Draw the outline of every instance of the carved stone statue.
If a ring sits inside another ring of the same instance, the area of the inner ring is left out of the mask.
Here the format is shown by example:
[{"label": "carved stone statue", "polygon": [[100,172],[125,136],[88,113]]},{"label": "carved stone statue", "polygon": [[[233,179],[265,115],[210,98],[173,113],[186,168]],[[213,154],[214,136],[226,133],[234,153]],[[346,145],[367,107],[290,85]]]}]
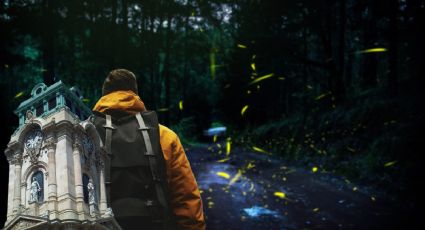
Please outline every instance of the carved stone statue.
[{"label": "carved stone statue", "polygon": [[95,188],[92,179],[89,179],[89,181],[87,185],[88,192],[89,208],[90,214],[91,216],[95,216],[96,214],[96,209],[95,192]]},{"label": "carved stone statue", "polygon": [[25,123],[29,123],[30,122],[34,119],[34,115],[32,111],[31,110],[27,110],[29,111],[26,111],[26,118]]},{"label": "carved stone statue", "polygon": [[87,188],[89,193],[88,197],[89,201],[89,204],[93,204],[96,203],[95,200],[95,189],[92,179],[89,179],[89,181],[87,185]]},{"label": "carved stone statue", "polygon": [[35,202],[39,202],[38,197],[38,192],[42,191],[41,190],[40,186],[35,177],[34,176],[33,181],[31,184],[30,190],[30,194],[29,203]]}]

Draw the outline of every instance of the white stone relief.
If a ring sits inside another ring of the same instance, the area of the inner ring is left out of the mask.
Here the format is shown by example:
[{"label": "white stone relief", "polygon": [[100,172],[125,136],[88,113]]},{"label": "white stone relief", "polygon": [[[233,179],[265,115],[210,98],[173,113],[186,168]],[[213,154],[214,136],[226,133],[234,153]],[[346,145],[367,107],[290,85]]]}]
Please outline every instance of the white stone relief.
[{"label": "white stone relief", "polygon": [[41,130],[39,129],[34,129],[30,131],[25,139],[25,143],[24,144],[26,149],[26,153],[24,157],[25,158],[29,158],[31,164],[36,164],[38,161],[40,155],[41,145],[43,140],[43,136]]}]

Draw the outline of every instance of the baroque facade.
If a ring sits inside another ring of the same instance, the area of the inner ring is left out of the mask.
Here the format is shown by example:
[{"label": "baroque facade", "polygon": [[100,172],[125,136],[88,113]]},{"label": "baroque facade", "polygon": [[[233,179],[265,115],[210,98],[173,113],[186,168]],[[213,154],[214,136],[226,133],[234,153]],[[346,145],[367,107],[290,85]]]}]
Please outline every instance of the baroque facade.
[{"label": "baroque facade", "polygon": [[96,130],[90,119],[91,111],[82,101],[82,97],[78,89],[74,87],[69,89],[60,81],[48,87],[42,83],[35,86],[31,93],[31,98],[21,103],[15,111],[19,118],[19,126],[12,136],[5,152],[9,165],[8,204],[7,211],[7,219],[3,229],[120,229],[112,214],[111,210],[107,207],[104,177],[104,160],[107,156]]}]

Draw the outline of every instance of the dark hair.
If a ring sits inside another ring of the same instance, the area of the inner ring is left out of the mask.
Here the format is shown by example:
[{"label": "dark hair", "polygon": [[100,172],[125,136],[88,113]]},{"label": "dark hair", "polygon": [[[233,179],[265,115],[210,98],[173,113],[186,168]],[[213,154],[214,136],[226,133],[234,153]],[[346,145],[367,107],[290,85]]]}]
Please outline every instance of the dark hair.
[{"label": "dark hair", "polygon": [[130,90],[134,92],[136,94],[138,94],[137,82],[135,74],[128,70],[124,69],[113,69],[108,75],[103,83],[102,92],[103,95],[106,95],[112,92],[120,90]]}]

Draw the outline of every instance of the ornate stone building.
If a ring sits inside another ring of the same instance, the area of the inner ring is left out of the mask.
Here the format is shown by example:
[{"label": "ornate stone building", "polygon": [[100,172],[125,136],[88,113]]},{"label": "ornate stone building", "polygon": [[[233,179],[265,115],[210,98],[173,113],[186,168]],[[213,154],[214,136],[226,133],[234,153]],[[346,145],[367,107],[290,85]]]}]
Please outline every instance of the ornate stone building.
[{"label": "ornate stone building", "polygon": [[103,163],[106,156],[103,146],[94,126],[90,121],[91,110],[81,101],[82,97],[78,89],[74,87],[69,89],[60,81],[48,87],[42,83],[35,86],[31,93],[31,98],[21,103],[15,112],[19,118],[19,126],[12,136],[5,152],[9,165],[9,174],[7,220],[3,229],[120,229],[107,207],[104,177],[104,167]]}]

